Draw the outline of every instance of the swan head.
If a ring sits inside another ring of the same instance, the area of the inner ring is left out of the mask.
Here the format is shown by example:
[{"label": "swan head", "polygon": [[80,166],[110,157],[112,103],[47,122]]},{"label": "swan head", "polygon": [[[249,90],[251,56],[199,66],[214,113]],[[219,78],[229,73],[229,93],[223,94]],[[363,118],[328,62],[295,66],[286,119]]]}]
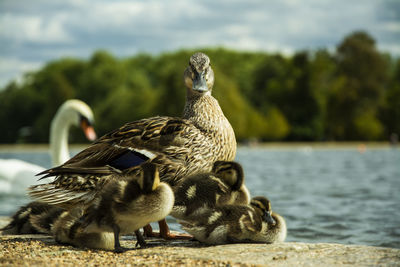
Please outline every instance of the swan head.
[{"label": "swan head", "polygon": [[87,139],[93,142],[97,137],[92,125],[94,121],[93,113],[90,107],[82,101],[73,99],[65,102],[61,105],[51,123],[50,134],[50,150],[53,166],[57,166],[67,161],[70,157],[68,147],[68,136],[69,130],[72,125],[81,127]]},{"label": "swan head", "polygon": [[85,135],[88,140],[93,141],[96,139],[96,134],[92,125],[93,125],[94,121],[94,117],[93,113],[91,109],[87,104],[80,100],[73,99],[71,100],[67,100],[59,109],[53,120],[52,125],[59,125],[53,127],[59,127],[60,124],[67,125],[73,125],[81,128]]},{"label": "swan head", "polygon": [[214,73],[211,67],[210,61],[209,57],[205,54],[200,52],[197,52],[190,57],[189,64],[184,73],[184,83],[188,90],[188,95],[198,95],[211,94],[212,89],[214,82]]}]

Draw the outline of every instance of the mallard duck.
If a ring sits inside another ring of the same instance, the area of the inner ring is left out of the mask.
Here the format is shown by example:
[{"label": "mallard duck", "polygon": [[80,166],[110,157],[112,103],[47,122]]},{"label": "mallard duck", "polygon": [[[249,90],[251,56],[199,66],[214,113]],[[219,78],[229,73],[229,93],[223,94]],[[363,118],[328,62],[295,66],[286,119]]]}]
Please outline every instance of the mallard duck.
[{"label": "mallard duck", "polygon": [[[50,152],[53,166],[57,166],[67,161],[70,157],[68,147],[68,133],[71,126],[80,126],[85,134],[86,138],[91,141],[95,141],[96,135],[92,126],[94,119],[92,111],[88,105],[80,100],[72,99],[65,102],[60,106],[51,123],[50,132]],[[37,165],[17,159],[0,159],[0,181],[1,185],[0,192],[8,194],[8,193],[24,195],[26,194],[26,188],[31,185],[36,183],[37,179],[34,175],[45,170],[42,166]]]},{"label": "mallard duck", "polygon": [[254,197],[248,206],[240,205],[227,205],[218,207],[211,211],[202,219],[195,222],[191,222],[181,221],[183,229],[194,236],[198,241],[210,244],[240,243],[245,242],[260,242],[265,243],[284,242],[287,230],[285,220],[279,214],[272,212],[270,203],[268,199],[264,197]]},{"label": "mallard duck", "polygon": [[[236,140],[232,127],[224,115],[216,99],[211,96],[211,92],[214,81],[214,76],[208,56],[200,52],[192,55],[189,61],[189,65],[184,72],[184,81],[187,88],[187,94],[183,117],[163,117],[157,116],[128,123],[104,136],[62,165],[40,173],[46,177],[52,176],[56,179],[50,183],[31,187],[29,194],[35,199],[57,205],[69,207],[82,200],[81,195],[92,191],[96,192],[97,188],[89,185],[90,177],[100,178],[109,176],[110,168],[122,170],[148,162],[156,163],[160,170],[160,180],[174,186],[184,177],[197,172],[211,171],[214,162],[220,160],[233,160],[236,153]],[[160,224],[160,233],[164,238],[173,237],[169,232],[165,224]],[[77,175],[80,179],[71,179]]]},{"label": "mallard duck", "polygon": [[244,177],[243,170],[240,164],[236,162],[226,161],[216,161],[211,172],[194,174],[184,179],[174,188],[175,200],[174,206],[170,215],[180,220],[191,221],[196,221],[209,211],[214,209],[215,207],[230,204],[247,205],[250,201],[250,197],[249,192],[244,183]]}]

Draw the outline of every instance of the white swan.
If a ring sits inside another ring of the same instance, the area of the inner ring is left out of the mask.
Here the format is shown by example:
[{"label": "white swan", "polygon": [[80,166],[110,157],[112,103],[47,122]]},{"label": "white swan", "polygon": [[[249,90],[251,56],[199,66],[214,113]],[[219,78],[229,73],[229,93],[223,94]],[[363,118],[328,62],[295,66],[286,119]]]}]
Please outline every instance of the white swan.
[{"label": "white swan", "polygon": [[[80,125],[87,138],[91,141],[96,140],[96,135],[92,125],[94,118],[91,108],[85,103],[79,100],[72,99],[74,100],[67,100],[58,110],[51,123],[50,132],[50,153],[53,167],[54,166],[60,165],[70,158],[68,146],[68,136],[69,130],[72,125],[78,126]],[[0,159],[0,194],[26,195],[26,188],[30,185],[37,184],[38,178],[34,176],[46,168],[20,160],[16,159]]]}]

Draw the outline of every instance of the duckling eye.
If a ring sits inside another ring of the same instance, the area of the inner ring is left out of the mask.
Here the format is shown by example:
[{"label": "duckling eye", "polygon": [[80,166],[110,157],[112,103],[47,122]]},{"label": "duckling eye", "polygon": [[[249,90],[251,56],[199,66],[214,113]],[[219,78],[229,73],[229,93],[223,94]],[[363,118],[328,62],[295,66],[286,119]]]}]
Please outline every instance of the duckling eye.
[{"label": "duckling eye", "polygon": [[253,203],[252,204],[252,205],[262,210],[262,208],[259,204]]}]

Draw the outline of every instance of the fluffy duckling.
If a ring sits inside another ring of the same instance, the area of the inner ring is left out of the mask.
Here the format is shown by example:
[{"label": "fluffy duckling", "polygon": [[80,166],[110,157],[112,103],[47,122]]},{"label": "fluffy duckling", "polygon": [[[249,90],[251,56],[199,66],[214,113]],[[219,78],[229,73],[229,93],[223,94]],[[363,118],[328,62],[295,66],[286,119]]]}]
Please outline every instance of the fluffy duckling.
[{"label": "fluffy duckling", "polygon": [[285,240],[287,231],[285,220],[279,214],[272,212],[270,203],[268,199],[264,197],[254,197],[251,201],[250,205],[245,206],[241,205],[227,205],[216,208],[208,213],[201,221],[193,222],[181,222],[182,228],[192,235],[201,242],[209,244],[242,243],[245,242],[256,242],[269,243],[282,242]]},{"label": "fluffy duckling", "polygon": [[[144,163],[139,167],[134,167],[126,170],[121,174],[125,179],[122,177],[106,184],[92,202],[83,212],[79,220],[72,220],[79,217],[74,213],[66,217],[67,223],[62,223],[62,217],[58,222],[62,225],[68,224],[72,226],[67,230],[68,234],[66,240],[61,231],[56,229],[58,240],[76,245],[91,246],[92,243],[87,244],[87,238],[89,233],[98,233],[109,232],[113,233],[114,246],[115,252],[122,252],[123,248],[120,246],[119,235],[135,232],[139,245],[144,246],[145,242],[139,231],[140,228],[152,222],[164,219],[170,212],[173,206],[174,200],[173,190],[166,183],[160,182],[159,173],[156,165],[151,163]],[[109,247],[108,243],[110,239],[107,234],[97,235],[93,234],[93,244],[99,245],[102,241],[106,242],[105,247]]]},{"label": "fluffy duckling", "polygon": [[106,231],[86,232],[82,224],[82,220],[85,216],[84,209],[82,206],[77,206],[71,210],[61,213],[59,217],[55,221],[52,227],[51,231],[57,243],[66,244],[72,245],[76,247],[96,249],[109,250],[116,250],[121,253],[122,248],[115,248],[115,238],[113,232]]},{"label": "fluffy duckling", "polygon": [[[62,165],[43,172],[44,177],[54,177],[54,181],[46,184],[37,185],[30,187],[29,191],[30,196],[37,200],[69,208],[77,204],[77,200],[81,199],[81,195],[96,193],[96,186],[91,186],[94,177],[100,181],[108,177],[111,167],[120,171],[148,162],[156,163],[159,168],[161,181],[166,182],[173,187],[183,178],[201,171],[211,171],[213,162],[220,160],[233,160],[236,153],[236,141],[234,132],[217,101],[211,94],[214,82],[214,75],[208,56],[200,52],[192,55],[184,72],[184,82],[187,94],[186,101],[182,117],[157,116],[130,122],[98,139],[97,141]],[[167,228],[160,225],[160,232],[165,237],[173,237],[169,233]]]},{"label": "fluffy duckling", "polygon": [[65,211],[64,209],[48,204],[44,202],[33,202],[21,207],[12,217],[11,222],[0,230],[3,230],[2,234],[50,234],[51,232],[52,223],[58,218],[61,213]]},{"label": "fluffy duckling", "polygon": [[114,234],[110,232],[81,233],[77,231],[80,225],[79,219],[84,215],[84,210],[81,205],[69,211],[43,202],[32,202],[22,207],[21,207],[13,217],[11,222],[7,226],[3,228],[3,234],[48,234],[53,235],[58,243],[69,244],[79,247],[84,247],[96,249],[113,250],[114,248]]},{"label": "fluffy duckling", "polygon": [[244,176],[242,167],[239,163],[231,161],[216,161],[213,166],[212,172],[195,174],[184,179],[174,188],[175,200],[174,206],[170,215],[178,219],[186,221],[196,221],[206,213],[216,207],[228,204],[247,205],[250,201],[250,197],[249,192],[244,183]]}]

